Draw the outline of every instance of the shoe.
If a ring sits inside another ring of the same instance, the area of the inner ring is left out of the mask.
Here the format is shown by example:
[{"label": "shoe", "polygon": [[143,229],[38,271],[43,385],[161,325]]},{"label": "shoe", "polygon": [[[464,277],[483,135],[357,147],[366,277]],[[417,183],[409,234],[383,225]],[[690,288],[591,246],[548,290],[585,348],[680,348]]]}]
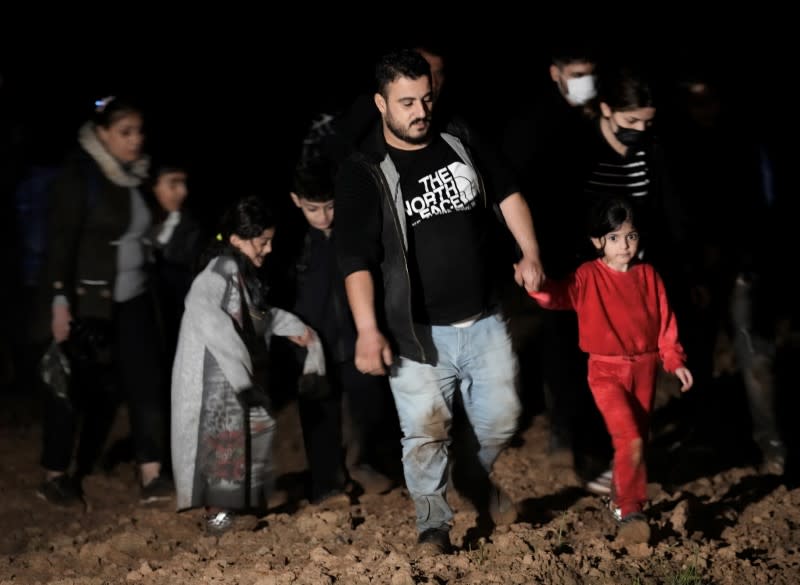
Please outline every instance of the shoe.
[{"label": "shoe", "polygon": [[621,509],[616,505],[610,497],[608,498],[603,498],[603,501],[610,513],[614,521],[619,524],[622,519]]},{"label": "shoe", "polygon": [[495,525],[499,526],[511,524],[517,520],[518,514],[516,507],[514,503],[505,491],[496,484],[492,482],[489,489],[489,513]]},{"label": "shoe", "polygon": [[605,496],[610,496],[611,492],[613,474],[611,469],[608,469],[593,479],[588,481],[584,485],[584,487],[587,491],[596,495]]},{"label": "shoe", "polygon": [[174,485],[170,480],[160,475],[152,479],[148,484],[141,487],[140,503],[145,504],[168,500],[172,498],[174,493]]},{"label": "shoe", "polygon": [[63,474],[43,482],[36,491],[37,496],[51,504],[59,506],[68,507],[77,504],[82,503],[82,490],[79,483],[67,474]]},{"label": "shoe", "polygon": [[366,494],[382,494],[388,492],[394,487],[394,483],[392,479],[376,470],[368,464],[362,464],[353,467],[349,472],[352,479],[359,484]]},{"label": "shoe", "polygon": [[449,537],[449,532],[441,528],[429,528],[422,532],[418,538],[417,554],[421,556],[430,556],[442,554],[450,554],[452,547]]},{"label": "shoe", "polygon": [[651,533],[650,527],[644,514],[640,512],[636,512],[627,515],[619,521],[619,526],[616,539],[625,544],[644,544],[648,543]]},{"label": "shoe", "polygon": [[206,517],[206,529],[208,533],[215,535],[219,535],[229,530],[233,526],[235,518],[234,512],[226,510],[222,510]]},{"label": "shoe", "polygon": [[763,459],[761,467],[761,474],[774,475],[782,476],[785,471],[786,449],[782,441],[776,440],[771,440],[763,453]]},{"label": "shoe", "polygon": [[333,489],[313,499],[310,503],[313,505],[328,509],[337,508],[349,507],[351,503],[350,498],[345,492],[340,489]]},{"label": "shoe", "polygon": [[648,543],[650,536],[650,528],[645,515],[640,512],[636,512],[630,513],[623,518],[620,508],[609,498],[605,502],[605,503],[612,517],[618,526],[617,539],[624,544],[633,544]]}]

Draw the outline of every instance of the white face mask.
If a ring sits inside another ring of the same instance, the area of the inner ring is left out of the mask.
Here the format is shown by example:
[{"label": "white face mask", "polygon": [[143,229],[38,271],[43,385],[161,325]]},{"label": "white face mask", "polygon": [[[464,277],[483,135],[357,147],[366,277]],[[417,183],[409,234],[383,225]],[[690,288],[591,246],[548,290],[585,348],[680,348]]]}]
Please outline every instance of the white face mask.
[{"label": "white face mask", "polygon": [[566,97],[573,105],[583,105],[596,96],[595,75],[585,75],[577,78],[571,78],[567,80],[567,92]]}]

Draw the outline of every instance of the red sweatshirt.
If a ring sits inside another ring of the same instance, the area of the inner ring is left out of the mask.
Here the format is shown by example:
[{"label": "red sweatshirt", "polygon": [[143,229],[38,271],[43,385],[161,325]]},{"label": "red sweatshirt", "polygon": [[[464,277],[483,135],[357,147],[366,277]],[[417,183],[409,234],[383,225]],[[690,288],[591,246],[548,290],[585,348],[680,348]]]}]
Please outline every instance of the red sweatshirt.
[{"label": "red sweatshirt", "polygon": [[671,373],[685,364],[685,353],[678,340],[677,323],[668,301],[662,279],[650,264],[635,264],[626,272],[615,271],[599,259],[582,264],[571,277],[562,281],[546,281],[542,291],[529,293],[541,306],[548,309],[575,310],[578,316],[580,349],[589,354],[607,356],[633,356],[645,353],[658,352],[665,370]]}]

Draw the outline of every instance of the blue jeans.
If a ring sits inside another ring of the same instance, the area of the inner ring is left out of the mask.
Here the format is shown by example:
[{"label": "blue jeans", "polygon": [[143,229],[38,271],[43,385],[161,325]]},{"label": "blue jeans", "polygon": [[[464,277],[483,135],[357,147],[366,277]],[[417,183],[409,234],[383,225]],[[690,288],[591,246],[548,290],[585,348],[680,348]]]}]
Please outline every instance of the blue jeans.
[{"label": "blue jeans", "polygon": [[445,500],[448,477],[450,434],[454,393],[458,387],[461,391],[465,410],[480,446],[478,456],[487,474],[500,452],[516,430],[520,408],[516,385],[518,366],[506,325],[500,314],[485,317],[468,327],[432,326],[432,338],[438,354],[437,364],[431,365],[400,358],[389,379],[402,431],[403,461],[406,484],[416,508],[417,528],[420,533],[431,528],[449,529],[453,512]]}]

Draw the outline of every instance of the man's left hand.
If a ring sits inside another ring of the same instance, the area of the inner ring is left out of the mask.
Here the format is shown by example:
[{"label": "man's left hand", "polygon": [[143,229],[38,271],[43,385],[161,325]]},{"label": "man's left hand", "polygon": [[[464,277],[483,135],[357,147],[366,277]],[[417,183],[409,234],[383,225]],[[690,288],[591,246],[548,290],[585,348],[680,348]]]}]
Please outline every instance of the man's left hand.
[{"label": "man's left hand", "polygon": [[529,292],[534,292],[540,289],[545,280],[545,275],[541,263],[538,258],[524,256],[521,260],[514,264],[514,277],[517,284],[524,287]]}]

